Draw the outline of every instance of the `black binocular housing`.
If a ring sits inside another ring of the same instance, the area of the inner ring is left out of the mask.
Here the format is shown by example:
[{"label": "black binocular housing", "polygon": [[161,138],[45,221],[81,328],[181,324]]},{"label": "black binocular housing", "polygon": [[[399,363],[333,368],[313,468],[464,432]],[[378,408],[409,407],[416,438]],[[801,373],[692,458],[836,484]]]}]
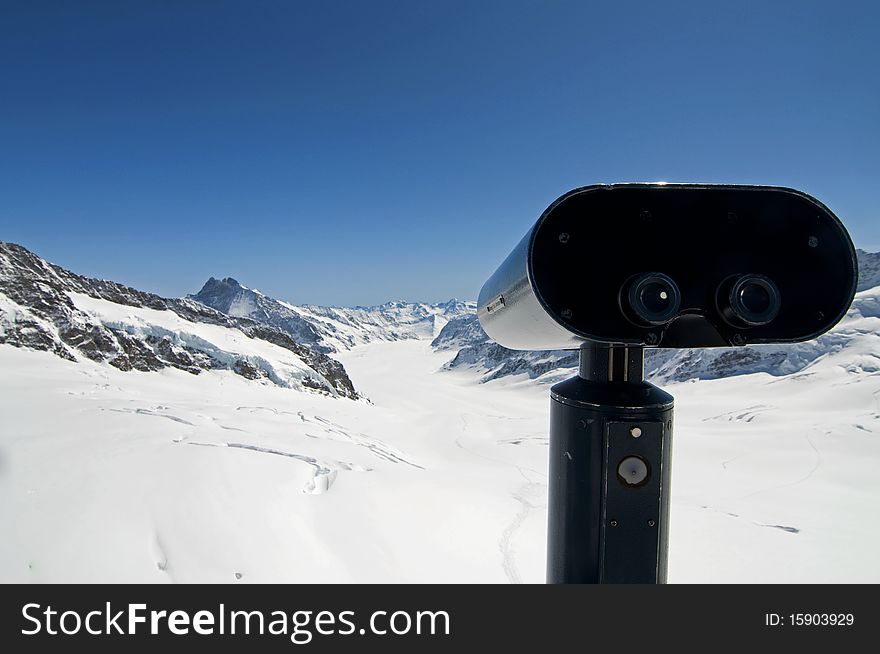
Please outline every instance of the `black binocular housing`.
[{"label": "black binocular housing", "polygon": [[851,304],[857,284],[857,262],[854,247],[841,221],[824,204],[804,193],[783,187],[660,183],[596,185],[576,189],[555,200],[482,288],[478,302],[478,317],[488,336],[507,348],[525,350],[578,348],[583,342],[668,347],[702,347],[797,342],[811,339],[835,326]]}]

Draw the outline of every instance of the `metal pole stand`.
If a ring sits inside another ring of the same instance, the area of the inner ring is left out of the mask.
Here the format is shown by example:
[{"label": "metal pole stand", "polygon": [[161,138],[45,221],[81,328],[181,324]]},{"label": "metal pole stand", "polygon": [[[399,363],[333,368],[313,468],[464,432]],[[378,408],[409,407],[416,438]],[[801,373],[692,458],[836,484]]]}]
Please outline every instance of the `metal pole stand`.
[{"label": "metal pole stand", "polygon": [[642,348],[591,344],[581,347],[579,375],[551,387],[547,583],[662,583],[666,582],[673,397],[644,380],[644,353]]}]

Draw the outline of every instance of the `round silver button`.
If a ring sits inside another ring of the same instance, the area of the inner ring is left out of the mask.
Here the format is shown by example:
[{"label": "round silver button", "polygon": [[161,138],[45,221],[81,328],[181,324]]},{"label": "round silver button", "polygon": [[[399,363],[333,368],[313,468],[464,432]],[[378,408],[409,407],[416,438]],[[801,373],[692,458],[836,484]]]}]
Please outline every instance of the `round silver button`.
[{"label": "round silver button", "polygon": [[628,485],[637,486],[645,483],[648,477],[648,467],[644,460],[636,456],[625,457],[620,463],[617,472],[620,479]]}]

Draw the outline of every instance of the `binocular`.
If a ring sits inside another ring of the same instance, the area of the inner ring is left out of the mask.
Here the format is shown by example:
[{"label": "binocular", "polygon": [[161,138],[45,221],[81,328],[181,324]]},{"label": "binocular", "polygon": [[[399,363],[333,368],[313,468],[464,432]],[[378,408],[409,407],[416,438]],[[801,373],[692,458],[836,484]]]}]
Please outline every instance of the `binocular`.
[{"label": "binocular", "polygon": [[477,316],[490,338],[513,350],[575,349],[585,342],[677,348],[796,342],[812,339],[836,324],[850,306],[858,280],[855,249],[841,221],[819,201],[802,192],[782,187],[659,183],[584,186],[565,194],[550,206],[480,290]]},{"label": "binocular", "polygon": [[581,187],[562,196],[549,207],[480,290],[477,315],[486,334],[506,348],[528,350],[580,348],[579,374],[551,387],[547,578],[552,583],[665,583],[669,525],[669,494],[674,401],[672,396],[644,380],[644,347],[689,348],[808,341],[833,327],[849,308],[857,286],[857,261],[853,245],[841,221],[819,201],[799,191],[782,187],[682,184],[618,184]]}]

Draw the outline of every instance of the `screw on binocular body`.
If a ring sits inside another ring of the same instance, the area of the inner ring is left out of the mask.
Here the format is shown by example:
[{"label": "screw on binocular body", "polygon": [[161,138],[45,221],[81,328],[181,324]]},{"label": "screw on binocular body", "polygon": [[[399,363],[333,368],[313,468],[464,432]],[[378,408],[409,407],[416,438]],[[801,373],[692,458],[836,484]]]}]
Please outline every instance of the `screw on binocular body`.
[{"label": "screw on binocular body", "polygon": [[746,340],[744,336],[739,333],[735,333],[732,338],[734,345],[739,346],[743,346],[746,344]]},{"label": "screw on binocular body", "polygon": [[558,238],[559,242],[563,244],[568,243],[570,239],[570,235],[565,232],[563,232],[559,234]]},{"label": "screw on binocular body", "polygon": [[817,237],[815,236],[810,236],[808,240],[808,244],[810,248],[815,248],[817,247],[819,242]]}]

